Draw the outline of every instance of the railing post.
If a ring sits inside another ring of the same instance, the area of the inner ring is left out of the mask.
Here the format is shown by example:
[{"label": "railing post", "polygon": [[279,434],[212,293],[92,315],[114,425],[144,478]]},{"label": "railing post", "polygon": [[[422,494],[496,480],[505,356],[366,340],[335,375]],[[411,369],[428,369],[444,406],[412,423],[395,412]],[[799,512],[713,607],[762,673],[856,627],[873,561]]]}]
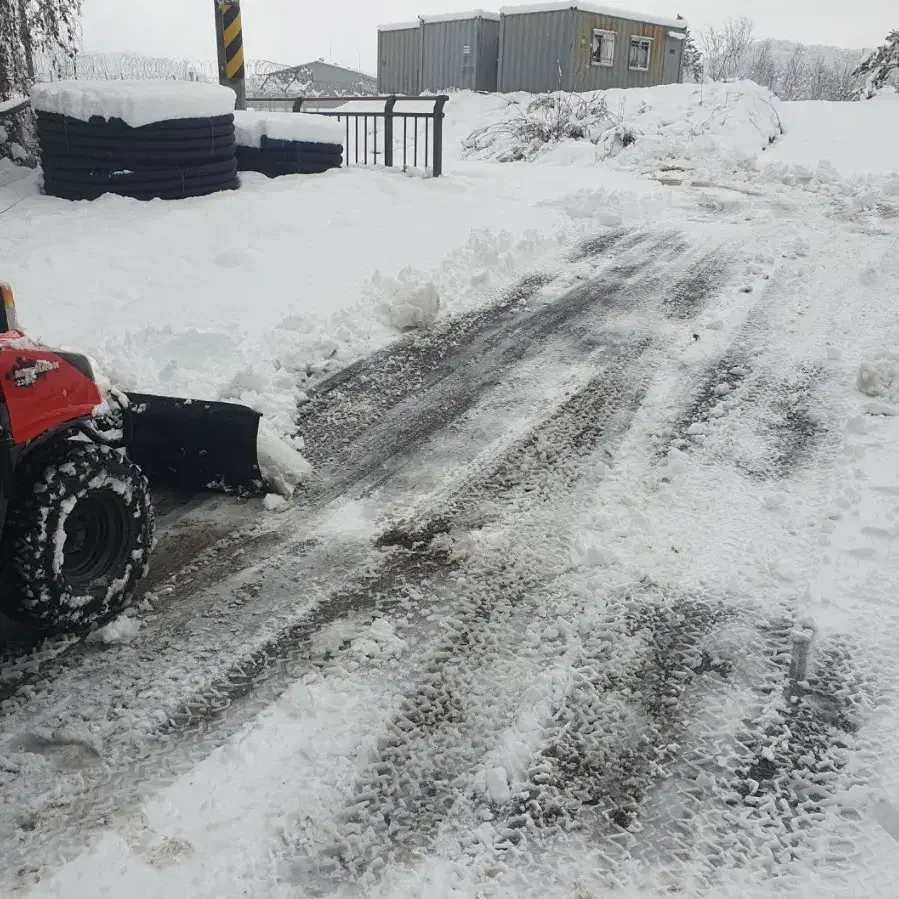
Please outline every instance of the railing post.
[{"label": "railing post", "polygon": [[396,95],[392,95],[387,98],[384,107],[384,164],[386,168],[393,168],[394,137],[394,110],[397,100]]},{"label": "railing post", "polygon": [[297,113],[301,112],[303,103],[305,98],[303,97],[297,97],[293,103],[292,112]]},{"label": "railing post", "polygon": [[433,116],[434,123],[433,134],[433,177],[440,177],[442,174],[443,160],[443,130],[444,108],[449,99],[447,95],[440,95],[435,100]]}]

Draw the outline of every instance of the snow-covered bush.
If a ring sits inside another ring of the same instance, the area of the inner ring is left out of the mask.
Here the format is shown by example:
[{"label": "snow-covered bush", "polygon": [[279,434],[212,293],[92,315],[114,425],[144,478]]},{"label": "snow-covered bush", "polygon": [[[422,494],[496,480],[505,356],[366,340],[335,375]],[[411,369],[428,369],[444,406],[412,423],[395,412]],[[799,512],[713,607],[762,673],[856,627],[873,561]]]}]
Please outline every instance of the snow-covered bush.
[{"label": "snow-covered bush", "polygon": [[[602,93],[580,94],[555,92],[536,96],[524,106],[517,100],[510,100],[510,115],[472,133],[462,144],[466,155],[494,158],[501,162],[531,160],[547,149],[567,140],[597,142],[621,121],[610,113],[606,100]],[[621,136],[622,141],[632,142],[637,138],[635,133]]]}]

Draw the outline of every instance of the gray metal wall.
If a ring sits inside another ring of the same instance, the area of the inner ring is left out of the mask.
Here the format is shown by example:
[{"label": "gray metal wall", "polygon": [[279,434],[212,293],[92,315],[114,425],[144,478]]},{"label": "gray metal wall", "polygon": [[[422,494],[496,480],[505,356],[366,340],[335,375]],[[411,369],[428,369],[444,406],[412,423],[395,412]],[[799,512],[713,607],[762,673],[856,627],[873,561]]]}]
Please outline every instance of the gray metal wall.
[{"label": "gray metal wall", "polygon": [[378,31],[378,70],[377,89],[379,94],[397,94],[416,95],[421,94],[421,29],[417,26],[410,29]]},{"label": "gray metal wall", "polygon": [[571,89],[571,76],[575,34],[575,11],[570,9],[501,16],[498,82],[498,92],[505,93],[517,91],[541,92]]},{"label": "gray metal wall", "polygon": [[[668,37],[669,27],[572,9],[554,11],[503,15],[501,19],[500,54],[498,90],[503,93],[516,91],[545,92],[560,90],[582,91],[654,86],[679,80],[683,42]],[[594,28],[614,32],[617,36],[613,66],[595,66],[591,64],[591,48]],[[644,37],[653,40],[649,71],[629,69],[630,37]]]},{"label": "gray metal wall", "polygon": [[495,91],[498,56],[499,22],[481,17],[461,20],[426,22],[422,25],[422,91],[434,91],[457,89]]},{"label": "gray metal wall", "polygon": [[428,91],[436,91],[448,89],[475,89],[477,73],[477,55],[480,19],[468,19],[427,23],[422,24],[422,89]]},{"label": "gray metal wall", "polygon": [[[668,27],[614,17],[578,11],[576,15],[577,27],[577,37],[574,56],[573,79],[573,89],[577,91],[655,86],[662,83],[662,65]],[[617,34],[614,63],[611,67],[591,66],[591,45],[594,28],[613,32]],[[648,71],[633,70],[629,68],[630,41],[633,36],[652,39],[652,50],[650,56],[650,66]]]}]

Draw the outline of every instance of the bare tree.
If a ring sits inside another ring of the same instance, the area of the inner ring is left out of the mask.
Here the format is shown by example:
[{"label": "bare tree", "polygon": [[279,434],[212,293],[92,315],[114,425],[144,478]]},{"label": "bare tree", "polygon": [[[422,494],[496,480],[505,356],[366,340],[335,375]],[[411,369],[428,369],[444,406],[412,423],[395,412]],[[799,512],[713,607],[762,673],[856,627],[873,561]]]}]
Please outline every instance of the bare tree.
[{"label": "bare tree", "polygon": [[858,80],[856,76],[854,67],[846,61],[837,61],[830,66],[827,75],[826,86],[820,99],[835,101],[851,101],[856,93]]},{"label": "bare tree", "polygon": [[742,74],[751,81],[773,90],[777,87],[780,75],[779,67],[774,57],[772,41],[770,39],[755,43],[748,57],[748,62]]},{"label": "bare tree", "polygon": [[705,63],[705,73],[714,81],[722,81],[733,80],[739,76],[752,47],[754,26],[752,20],[745,17],[730,19],[720,30],[710,26],[702,31],[701,42]]},{"label": "bare tree", "polygon": [[808,97],[808,86],[807,82],[808,70],[805,61],[805,48],[799,45],[784,66],[781,73],[778,94],[782,99],[789,101],[804,99]]}]

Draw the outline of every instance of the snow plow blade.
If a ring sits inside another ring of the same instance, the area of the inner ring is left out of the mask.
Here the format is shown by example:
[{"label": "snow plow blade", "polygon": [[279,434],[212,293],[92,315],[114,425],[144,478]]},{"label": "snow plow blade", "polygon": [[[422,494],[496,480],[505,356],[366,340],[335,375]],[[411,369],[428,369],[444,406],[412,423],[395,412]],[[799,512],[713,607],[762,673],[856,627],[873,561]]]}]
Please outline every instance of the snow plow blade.
[{"label": "snow plow blade", "polygon": [[257,448],[260,414],[242,405],[139,394],[128,394],[129,406],[122,410],[125,441],[130,457],[143,471],[151,486],[195,492],[208,491],[247,494],[264,493],[265,483],[259,467]]}]

